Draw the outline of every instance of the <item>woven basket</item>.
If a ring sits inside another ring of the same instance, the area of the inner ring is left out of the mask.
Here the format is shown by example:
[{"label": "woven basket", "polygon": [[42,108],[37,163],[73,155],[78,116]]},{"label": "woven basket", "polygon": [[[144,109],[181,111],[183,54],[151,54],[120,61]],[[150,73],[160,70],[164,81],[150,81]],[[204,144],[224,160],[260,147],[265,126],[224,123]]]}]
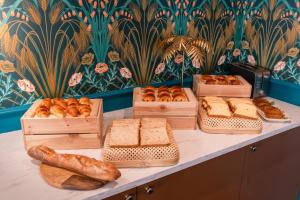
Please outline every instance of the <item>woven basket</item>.
[{"label": "woven basket", "polygon": [[262,122],[259,117],[257,120],[247,119],[235,117],[227,118],[209,117],[205,109],[201,107],[199,113],[200,113],[200,117],[198,119],[199,125],[201,129],[205,132],[210,133],[231,134],[257,134],[261,133],[262,129]]},{"label": "woven basket", "polygon": [[172,129],[168,123],[167,128],[171,144],[166,146],[141,147],[113,148],[109,147],[110,135],[110,126],[107,130],[106,138],[104,144],[103,157],[104,161],[112,163],[118,167],[139,167],[162,166],[167,166],[174,165],[178,162],[179,158],[179,152],[178,147],[174,139]]}]

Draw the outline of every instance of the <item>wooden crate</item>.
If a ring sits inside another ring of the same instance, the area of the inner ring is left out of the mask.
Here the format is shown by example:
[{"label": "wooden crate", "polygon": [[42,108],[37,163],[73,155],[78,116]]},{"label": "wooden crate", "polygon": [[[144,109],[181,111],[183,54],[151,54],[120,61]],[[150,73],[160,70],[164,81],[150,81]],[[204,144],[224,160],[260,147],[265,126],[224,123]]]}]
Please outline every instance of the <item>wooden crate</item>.
[{"label": "wooden crate", "polygon": [[251,97],[251,93],[252,87],[242,76],[237,76],[239,80],[240,80],[242,84],[240,85],[210,85],[206,84],[202,81],[201,80],[201,76],[203,75],[194,75],[193,78],[193,90],[195,94],[197,97],[210,96],[232,97]]},{"label": "wooden crate", "polygon": [[142,88],[135,88],[133,95],[133,112],[135,118],[150,117],[162,117],[167,118],[167,120],[170,124],[173,129],[196,129],[197,119],[198,102],[190,88],[183,88],[187,96],[188,100],[187,102],[143,102],[143,95]]},{"label": "wooden crate", "polygon": [[21,119],[22,131],[23,131],[25,147],[27,149],[33,146],[42,144],[50,147],[56,149],[92,149],[101,147],[102,139],[102,124],[103,116],[102,103],[102,99],[91,99],[91,107],[92,109],[90,117],[72,117],[58,118],[52,115],[47,118],[40,118],[34,115],[35,108],[39,105],[41,100],[37,100],[28,110]]}]

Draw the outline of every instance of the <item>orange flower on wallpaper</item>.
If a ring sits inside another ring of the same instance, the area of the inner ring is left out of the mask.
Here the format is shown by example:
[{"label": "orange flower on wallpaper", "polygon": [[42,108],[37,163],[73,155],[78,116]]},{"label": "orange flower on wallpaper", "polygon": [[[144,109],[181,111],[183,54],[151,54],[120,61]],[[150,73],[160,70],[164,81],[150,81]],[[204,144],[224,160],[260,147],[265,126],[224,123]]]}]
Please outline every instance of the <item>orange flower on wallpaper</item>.
[{"label": "orange flower on wallpaper", "polygon": [[274,67],[274,71],[276,72],[280,71],[284,69],[286,65],[286,62],[282,61],[279,61]]},{"label": "orange flower on wallpaper", "polygon": [[160,63],[160,65],[159,63],[155,70],[155,74],[157,74],[157,75],[161,73],[165,70],[165,64],[164,63]]},{"label": "orange flower on wallpaper", "polygon": [[232,41],[228,42],[228,43],[226,47],[226,49],[232,49],[234,47],[234,43],[235,42]]},{"label": "orange flower on wallpaper", "polygon": [[19,88],[23,91],[28,92],[30,93],[35,91],[35,87],[29,80],[25,79],[21,79],[17,81],[17,84]]},{"label": "orange flower on wallpaper", "polygon": [[247,59],[250,64],[255,65],[256,65],[256,61],[253,55],[248,55]]},{"label": "orange flower on wallpaper", "polygon": [[234,57],[238,57],[241,53],[240,49],[234,49],[233,54]]},{"label": "orange flower on wallpaper", "polygon": [[114,51],[110,51],[108,54],[108,56],[111,62],[116,62],[120,61],[120,57],[118,52]]},{"label": "orange flower on wallpaper", "polygon": [[84,65],[89,65],[93,63],[94,58],[94,54],[90,53],[86,53],[82,58],[82,60],[81,64]]},{"label": "orange flower on wallpaper", "polygon": [[13,63],[9,61],[5,60],[0,60],[0,71],[6,74],[6,73],[10,73],[15,71],[15,68]]},{"label": "orange flower on wallpaper", "polygon": [[78,72],[80,73],[74,73],[71,77],[69,81],[69,85],[70,87],[75,86],[80,83],[80,82],[82,78],[82,73]]},{"label": "orange flower on wallpaper", "polygon": [[108,71],[108,65],[105,63],[98,63],[95,68],[95,72],[100,74],[104,73]]},{"label": "orange flower on wallpaper", "polygon": [[298,59],[297,63],[297,67],[300,68],[300,59]]},{"label": "orange flower on wallpaper", "polygon": [[127,79],[132,78],[132,74],[128,68],[124,67],[122,67],[121,69],[120,67],[120,72],[121,76]]},{"label": "orange flower on wallpaper", "polygon": [[299,49],[297,48],[291,48],[290,50],[289,48],[288,55],[288,56],[294,58],[298,55],[299,51]]}]

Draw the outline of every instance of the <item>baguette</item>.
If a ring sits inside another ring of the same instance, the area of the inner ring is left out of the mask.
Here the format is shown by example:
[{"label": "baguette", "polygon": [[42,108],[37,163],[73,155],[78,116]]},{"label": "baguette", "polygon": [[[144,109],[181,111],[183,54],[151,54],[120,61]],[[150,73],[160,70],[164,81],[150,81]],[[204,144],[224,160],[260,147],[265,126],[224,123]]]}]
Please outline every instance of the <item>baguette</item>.
[{"label": "baguette", "polygon": [[42,145],[31,147],[28,151],[28,155],[35,159],[39,160],[44,163],[49,165],[66,169],[89,177],[97,180],[104,181],[113,181],[120,177],[121,175],[120,171],[116,168],[113,164],[94,159],[95,158],[90,158],[86,156],[70,154],[57,154],[54,150]]}]

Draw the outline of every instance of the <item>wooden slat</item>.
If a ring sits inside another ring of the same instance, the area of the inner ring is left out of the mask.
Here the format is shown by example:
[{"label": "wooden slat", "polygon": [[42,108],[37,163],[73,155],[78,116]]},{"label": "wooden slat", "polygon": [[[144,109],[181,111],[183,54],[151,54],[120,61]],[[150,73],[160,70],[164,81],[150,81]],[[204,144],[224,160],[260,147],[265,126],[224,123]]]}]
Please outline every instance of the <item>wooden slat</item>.
[{"label": "wooden slat", "polygon": [[24,138],[25,148],[28,149],[33,146],[38,145],[45,145],[51,148],[56,149],[95,149],[100,148],[101,144],[100,142],[100,138],[98,134],[61,134],[57,135],[24,135]]}]

